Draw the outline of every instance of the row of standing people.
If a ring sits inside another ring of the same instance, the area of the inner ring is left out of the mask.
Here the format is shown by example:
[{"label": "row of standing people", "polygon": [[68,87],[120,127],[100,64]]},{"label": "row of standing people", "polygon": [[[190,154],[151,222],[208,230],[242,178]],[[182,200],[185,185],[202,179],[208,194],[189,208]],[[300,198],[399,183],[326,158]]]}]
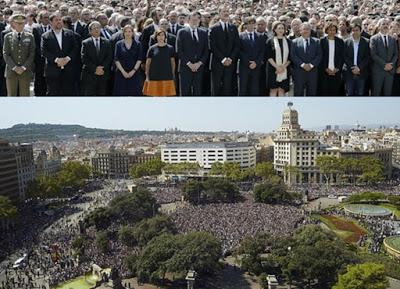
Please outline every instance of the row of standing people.
[{"label": "row of standing people", "polygon": [[370,41],[361,36],[361,25],[352,24],[352,36],[344,41],[335,36],[338,27],[330,22],[325,29],[327,36],[321,39],[314,38],[309,23],[301,24],[301,36],[292,40],[286,37],[286,28],[283,22],[274,22],[272,38],[258,33],[254,30],[255,18],[247,17],[244,22],[246,30],[239,34],[237,28],[229,22],[229,10],[222,5],[219,12],[219,22],[207,30],[199,27],[201,14],[197,12],[190,13],[187,27],[178,27],[175,32],[177,36],[169,30],[168,21],[163,19],[146,27],[141,35],[136,35],[128,20],[121,24],[123,30],[104,33],[101,23],[95,21],[88,25],[87,31],[90,36],[82,41],[79,33],[63,28],[63,23],[58,13],[50,16],[51,27],[42,24],[33,29],[33,35],[23,31],[24,15],[14,15],[11,22],[13,30],[8,33],[4,30],[3,56],[6,63],[6,79],[8,95],[29,95],[29,84],[35,75],[35,95],[142,95],[206,95],[210,92],[214,95],[285,95],[293,82],[295,96],[312,95],[350,95],[368,95],[368,80],[372,78],[372,94],[377,95],[391,95],[397,67],[398,44],[387,32],[389,21],[383,17],[379,22],[380,32],[372,37]]}]

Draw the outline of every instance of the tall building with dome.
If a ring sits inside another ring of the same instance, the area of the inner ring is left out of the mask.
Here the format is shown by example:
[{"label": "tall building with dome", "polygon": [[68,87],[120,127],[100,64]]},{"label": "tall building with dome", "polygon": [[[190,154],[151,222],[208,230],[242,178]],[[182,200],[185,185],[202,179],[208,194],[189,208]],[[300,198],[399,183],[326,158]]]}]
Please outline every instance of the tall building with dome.
[{"label": "tall building with dome", "polygon": [[293,107],[293,103],[289,102],[287,107],[282,114],[282,121],[281,126],[277,129],[274,141],[274,167],[278,174],[282,176],[287,183],[297,183],[301,181],[304,182],[308,182],[314,180],[318,177],[318,170],[315,165],[315,160],[320,144],[314,132],[307,131],[302,129],[299,122],[298,112]]},{"label": "tall building with dome", "polygon": [[[384,176],[390,180],[392,173],[392,148],[379,145],[374,145],[366,146],[364,142],[350,144],[338,147],[333,147],[321,142],[316,133],[311,131],[303,130],[299,123],[299,114],[293,107],[293,103],[289,102],[282,115],[282,122],[276,133],[274,140],[274,168],[277,173],[283,177],[286,184],[313,183],[320,183],[324,182],[323,176],[316,165],[316,160],[318,156],[332,156],[344,158],[359,158],[368,156],[377,158],[382,161],[384,168]],[[332,181],[336,182],[336,177],[332,176]]]}]

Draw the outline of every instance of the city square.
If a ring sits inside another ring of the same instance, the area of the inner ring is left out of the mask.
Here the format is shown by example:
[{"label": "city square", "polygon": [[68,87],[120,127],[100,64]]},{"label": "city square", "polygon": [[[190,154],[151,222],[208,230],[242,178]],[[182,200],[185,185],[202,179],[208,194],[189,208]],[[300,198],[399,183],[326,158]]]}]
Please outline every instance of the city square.
[{"label": "city square", "polygon": [[[374,272],[380,288],[398,288],[400,277],[399,241],[400,231],[400,129],[387,119],[382,120],[380,126],[346,125],[324,125],[313,115],[314,123],[306,125],[316,129],[304,129],[302,123],[307,104],[277,100],[276,108],[269,108],[271,122],[279,125],[267,132],[233,131],[212,128],[208,131],[192,129],[182,130],[177,127],[179,122],[167,129],[135,130],[92,129],[82,125],[52,124],[46,118],[39,124],[18,124],[0,129],[0,230],[0,289],[17,289],[166,288],[230,289],[295,288],[349,288],[346,279],[356,272],[363,283],[363,272]],[[51,112],[61,119],[64,114],[58,110],[31,116],[35,122]],[[354,113],[365,113],[366,108],[356,102]],[[247,119],[246,105],[242,104],[243,116]],[[131,118],[132,124],[143,125]],[[158,113],[155,104],[152,116]],[[384,104],[375,104],[376,110]]]}]

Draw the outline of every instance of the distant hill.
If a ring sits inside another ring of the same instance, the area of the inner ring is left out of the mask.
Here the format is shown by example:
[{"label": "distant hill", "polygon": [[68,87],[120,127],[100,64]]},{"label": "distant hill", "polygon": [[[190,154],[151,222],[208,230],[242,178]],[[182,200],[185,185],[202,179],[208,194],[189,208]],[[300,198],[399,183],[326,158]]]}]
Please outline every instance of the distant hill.
[{"label": "distant hill", "polygon": [[[88,139],[95,138],[112,138],[124,136],[131,137],[136,137],[147,134],[148,135],[163,135],[171,133],[170,131],[155,131],[142,130],[138,131],[118,130],[114,130],[94,128],[89,128],[79,125],[42,124],[37,124],[32,123],[28,124],[18,124],[6,129],[0,129],[0,137],[8,140],[12,142],[22,142],[45,141],[55,141],[76,137]],[[202,133],[211,135],[215,133],[211,132],[193,132],[173,131],[174,134],[191,134]]]}]

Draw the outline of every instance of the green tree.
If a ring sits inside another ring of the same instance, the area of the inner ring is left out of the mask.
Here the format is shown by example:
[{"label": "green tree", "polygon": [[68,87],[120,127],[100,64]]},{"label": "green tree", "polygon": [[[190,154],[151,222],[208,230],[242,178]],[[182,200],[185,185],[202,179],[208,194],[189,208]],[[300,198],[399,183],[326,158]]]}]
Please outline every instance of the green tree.
[{"label": "green tree", "polygon": [[184,162],[180,163],[174,164],[168,164],[163,168],[164,172],[172,174],[190,174],[188,173],[195,174],[199,172],[200,167],[198,163]]},{"label": "green tree", "polygon": [[159,175],[162,173],[162,169],[164,168],[166,164],[164,163],[159,159],[154,159],[140,164],[136,164],[131,167],[129,173],[132,178],[140,178],[146,176],[152,176]]},{"label": "green tree", "polygon": [[118,231],[118,240],[123,244],[128,247],[133,248],[136,246],[137,246],[137,241],[134,228],[128,225],[124,225],[123,227],[122,225]]},{"label": "green tree", "polygon": [[125,223],[136,223],[142,220],[156,215],[159,207],[159,206],[149,190],[140,187],[136,187],[133,192],[125,195],[114,198],[110,203],[108,210],[115,220],[119,220]]},{"label": "green tree", "polygon": [[374,157],[365,157],[361,158],[359,163],[361,167],[362,173],[359,180],[368,184],[373,184],[381,181],[384,180],[384,166],[381,160],[378,159]]},{"label": "green tree", "polygon": [[274,175],[274,168],[273,163],[269,162],[261,162],[263,163],[258,163],[255,168],[255,174],[257,177],[261,177],[264,181],[265,180],[269,178]]},{"label": "green tree", "polygon": [[89,166],[81,163],[77,161],[68,161],[63,164],[60,172],[58,173],[57,178],[58,185],[63,188],[66,187],[72,187],[76,189],[82,187],[91,174],[91,170]]},{"label": "green tree", "polygon": [[99,207],[101,208],[97,208],[91,212],[85,217],[84,222],[87,227],[95,226],[96,230],[105,229],[110,225],[113,218],[112,214],[109,209],[104,207]]},{"label": "green tree", "polygon": [[185,200],[193,204],[197,204],[200,203],[204,196],[202,195],[204,190],[204,185],[202,181],[194,180],[189,180],[183,185],[182,189]]},{"label": "green tree", "polygon": [[339,160],[337,157],[333,156],[318,156],[316,160],[316,165],[318,166],[321,173],[324,177],[326,181],[326,184],[329,186],[331,182],[331,179],[335,173],[337,173],[339,166]]},{"label": "green tree", "polygon": [[175,253],[168,261],[167,264],[168,271],[177,274],[185,274],[189,269],[193,269],[199,274],[211,274],[218,270],[218,261],[221,256],[222,250],[220,241],[210,234],[205,232],[192,232],[185,235],[180,235],[178,238],[178,245],[179,249]]},{"label": "green tree", "polygon": [[4,221],[13,219],[14,218],[17,216],[17,208],[13,205],[11,201],[8,197],[0,195],[0,221],[4,220]]},{"label": "green tree", "polygon": [[389,282],[386,276],[385,270],[384,266],[380,264],[370,263],[365,263],[363,264],[352,265],[347,267],[347,272],[339,276],[339,280],[337,284],[332,289],[384,289],[389,288]]},{"label": "green tree", "polygon": [[284,203],[293,200],[294,196],[287,191],[287,188],[280,177],[276,176],[273,176],[259,184],[256,185],[253,192],[255,201],[265,203],[271,204]]},{"label": "green tree", "polygon": [[338,273],[348,265],[356,263],[358,260],[354,252],[348,249],[345,243],[339,239],[331,232],[323,230],[320,226],[310,225],[301,228],[295,232],[291,243],[290,250],[280,258],[282,266],[282,270],[289,279],[300,281],[306,280],[309,284],[314,280],[318,280],[319,286],[329,286],[334,282]]},{"label": "green tree", "polygon": [[98,250],[105,254],[109,252],[110,250],[110,243],[107,231],[98,231],[96,235],[96,241],[95,239],[96,246]]}]

